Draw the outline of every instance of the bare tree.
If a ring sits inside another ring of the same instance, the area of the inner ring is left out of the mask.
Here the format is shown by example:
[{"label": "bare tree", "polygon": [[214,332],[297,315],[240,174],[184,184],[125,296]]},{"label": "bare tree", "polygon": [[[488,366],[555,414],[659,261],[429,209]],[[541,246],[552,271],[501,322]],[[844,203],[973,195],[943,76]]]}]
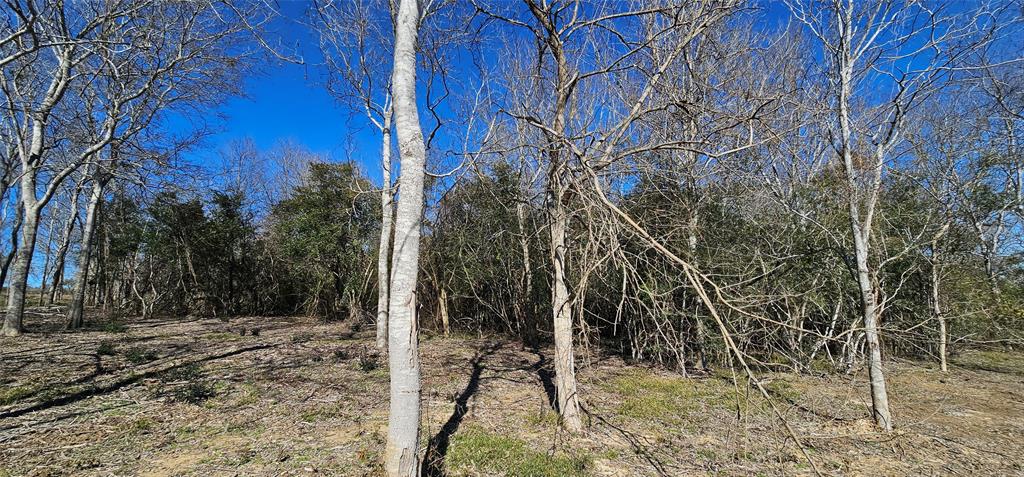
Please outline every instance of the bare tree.
[{"label": "bare tree", "polygon": [[818,43],[825,63],[822,70],[830,90],[823,106],[832,115],[829,133],[834,151],[842,166],[847,193],[846,203],[852,240],[857,281],[860,293],[863,325],[868,349],[868,367],[874,420],[881,429],[888,431],[893,427],[882,357],[880,334],[881,313],[876,265],[872,264],[872,238],[885,170],[890,167],[903,140],[908,113],[947,82],[952,71],[963,66],[967,56],[988,40],[986,29],[991,28],[988,8],[983,7],[959,14],[943,5],[932,6],[917,2],[874,1],[860,2],[835,0],[821,4],[788,3],[795,17]]},{"label": "bare tree", "polygon": [[380,160],[382,177],[381,196],[381,226],[377,260],[378,293],[376,342],[378,349],[387,349],[387,334],[392,226],[394,217],[391,157],[392,141],[392,104],[386,59],[391,53],[390,18],[380,14],[385,10],[378,2],[343,2],[327,1],[316,5],[316,26],[320,36],[320,46],[329,69],[328,91],[347,107],[366,116],[366,121],[381,133],[381,151]]}]

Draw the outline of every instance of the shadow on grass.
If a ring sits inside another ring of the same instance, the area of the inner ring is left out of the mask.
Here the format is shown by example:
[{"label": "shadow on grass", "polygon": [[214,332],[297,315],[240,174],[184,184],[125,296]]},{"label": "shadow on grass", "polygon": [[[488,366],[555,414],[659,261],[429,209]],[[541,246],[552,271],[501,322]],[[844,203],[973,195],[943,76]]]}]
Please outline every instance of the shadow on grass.
[{"label": "shadow on grass", "polygon": [[486,368],[483,363],[486,359],[494,354],[501,346],[496,343],[492,343],[478,351],[470,362],[472,370],[467,385],[456,398],[454,411],[437,434],[430,439],[424,459],[424,463],[421,475],[425,477],[440,477],[445,475],[445,460],[450,444],[451,439],[462,423],[468,411],[469,400],[478,392],[482,373]]}]

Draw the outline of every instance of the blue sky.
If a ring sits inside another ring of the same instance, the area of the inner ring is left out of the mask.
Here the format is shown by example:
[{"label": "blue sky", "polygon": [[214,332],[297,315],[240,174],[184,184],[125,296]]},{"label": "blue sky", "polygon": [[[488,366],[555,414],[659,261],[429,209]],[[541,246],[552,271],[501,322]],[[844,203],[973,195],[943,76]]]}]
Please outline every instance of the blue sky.
[{"label": "blue sky", "polygon": [[260,150],[269,150],[281,141],[290,140],[334,160],[356,160],[373,181],[381,180],[376,156],[379,150],[377,133],[363,124],[361,116],[352,116],[329,95],[323,85],[324,72],[316,36],[310,29],[293,21],[302,18],[309,3],[304,1],[285,1],[280,4],[283,19],[277,20],[272,27],[270,37],[284,45],[283,51],[296,51],[302,57],[304,64],[277,62],[261,65],[259,74],[246,78],[244,88],[247,96],[231,98],[213,112],[225,118],[220,121],[213,121],[211,125],[216,131],[200,145],[185,154],[185,159],[190,163],[213,167],[217,165],[219,151],[233,141],[250,137]]}]

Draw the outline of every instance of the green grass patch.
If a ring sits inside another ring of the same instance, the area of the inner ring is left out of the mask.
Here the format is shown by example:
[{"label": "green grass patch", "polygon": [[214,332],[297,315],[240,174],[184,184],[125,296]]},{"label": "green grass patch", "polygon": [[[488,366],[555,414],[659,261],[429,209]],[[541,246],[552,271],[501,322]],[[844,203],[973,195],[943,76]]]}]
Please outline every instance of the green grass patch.
[{"label": "green grass patch", "polygon": [[215,341],[237,341],[243,338],[241,335],[235,333],[223,332],[213,332],[203,335],[203,338],[208,340]]},{"label": "green grass patch", "polygon": [[119,426],[119,430],[124,433],[131,434],[142,434],[151,431],[156,425],[156,421],[147,417],[143,417],[138,419],[127,422]]},{"label": "green grass patch", "polygon": [[23,385],[19,386],[7,387],[0,389],[0,405],[7,405],[12,404],[32,395],[38,391],[38,387],[31,385]]},{"label": "green grass patch", "polygon": [[308,423],[312,423],[335,418],[340,416],[344,413],[342,407],[338,404],[329,404],[314,408],[314,409],[303,411],[300,415],[301,420]]},{"label": "green grass patch", "polygon": [[112,333],[123,333],[127,331],[127,327],[122,323],[118,321],[110,321],[103,323],[100,329],[105,332]]},{"label": "green grass patch", "polygon": [[526,422],[539,429],[549,429],[557,427],[559,423],[559,415],[548,408],[543,408],[538,412],[534,412],[527,415]]},{"label": "green grass patch", "polygon": [[503,475],[509,477],[544,477],[583,476],[588,475],[587,469],[590,465],[590,459],[587,455],[549,454],[531,449],[524,440],[512,437],[499,435],[476,428],[470,428],[455,435],[446,458],[446,466],[451,475]]},{"label": "green grass patch", "polygon": [[236,405],[241,406],[256,404],[262,399],[262,393],[260,389],[257,385],[250,383],[243,383],[238,390],[238,396],[235,403]]},{"label": "green grass patch", "polygon": [[975,350],[965,352],[954,359],[952,364],[969,369],[989,371],[993,372],[1017,375],[1024,375],[1024,353],[993,350]]},{"label": "green grass patch", "polygon": [[719,379],[705,379],[699,380],[659,376],[643,371],[631,375],[618,377],[604,384],[607,389],[623,397],[619,410],[620,415],[643,420],[658,420],[673,424],[678,424],[692,413],[699,411],[703,405],[726,408],[735,405],[735,390]]},{"label": "green grass patch", "polygon": [[774,380],[764,385],[765,389],[771,394],[782,398],[788,401],[795,402],[800,398],[801,392],[795,388],[793,386],[790,382],[782,380]]}]

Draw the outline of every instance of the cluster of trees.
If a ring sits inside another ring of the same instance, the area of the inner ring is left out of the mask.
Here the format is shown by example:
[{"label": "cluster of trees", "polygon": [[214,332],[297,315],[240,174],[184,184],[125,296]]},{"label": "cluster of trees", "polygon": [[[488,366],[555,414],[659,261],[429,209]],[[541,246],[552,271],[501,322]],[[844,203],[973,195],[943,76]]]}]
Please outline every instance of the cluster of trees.
[{"label": "cluster of trees", "polygon": [[[48,243],[59,242],[57,254],[43,266],[44,284],[52,277],[51,290],[61,290],[71,240],[78,236],[78,260],[73,285],[68,327],[81,327],[88,258],[92,255],[99,207],[115,178],[121,182],[136,183],[156,169],[166,167],[181,149],[193,144],[205,130],[200,114],[229,95],[238,92],[239,79],[246,71],[246,61],[260,51],[252,45],[254,26],[266,21],[270,12],[257,5],[235,5],[229,2],[122,1],[82,2],[29,0],[4,3],[0,25],[0,97],[2,101],[0,160],[4,180],[0,181],[0,199],[4,204],[3,229],[10,231],[3,271],[8,293],[3,335],[21,335],[29,276],[37,250],[41,222],[48,222]],[[173,128],[168,124],[192,121],[195,127]]]},{"label": "cluster of trees", "polygon": [[[687,372],[733,364],[750,376],[760,368],[868,370],[873,418],[881,430],[893,429],[883,358],[896,355],[937,360],[945,371],[949,354],[964,346],[1021,344],[1024,327],[1024,278],[1020,264],[1024,201],[1024,58],[1021,4],[1014,2],[797,1],[763,4],[726,0],[702,2],[467,1],[316,1],[305,23],[319,35],[327,89],[379,143],[379,163],[384,180],[376,187],[352,164],[311,160],[292,150],[273,165],[240,148],[232,159],[253,175],[197,193],[175,184],[156,190],[146,178],[167,173],[173,152],[190,141],[161,134],[160,115],[179,104],[194,108],[217,100],[241,71],[236,36],[247,35],[269,12],[197,2],[104,2],[101,7],[58,16],[32,2],[14,4],[0,37],[5,123],[3,198],[12,211],[1,224],[10,242],[3,271],[10,289],[5,334],[19,333],[28,272],[40,223],[49,223],[44,272],[53,297],[63,292],[65,256],[78,249],[69,319],[80,325],[82,299],[129,314],[237,314],[304,313],[377,323],[377,344],[389,354],[392,389],[386,467],[390,475],[414,475],[419,464],[419,326],[508,333],[531,343],[553,342],[558,411],[567,430],[584,428],[575,376],[576,350],[602,349]],[[44,207],[53,200],[73,205],[61,211]],[[160,16],[159,31],[145,20]],[[270,184],[261,192],[243,184]]]},{"label": "cluster of trees", "polygon": [[[374,276],[368,268],[373,262],[380,223],[377,202],[367,192],[373,188],[353,163],[331,163],[287,143],[265,158],[245,143],[231,150],[231,154],[244,154],[244,159],[272,163],[275,155],[288,161],[274,166],[299,168],[290,175],[294,180],[279,184],[280,191],[261,193],[234,180],[194,190],[168,186],[152,195],[138,187],[118,188],[100,202],[84,286],[86,303],[106,314],[122,316],[216,316],[306,314],[332,319],[362,319],[363,310],[372,309]],[[61,286],[47,291],[52,297],[60,294]]]}]

